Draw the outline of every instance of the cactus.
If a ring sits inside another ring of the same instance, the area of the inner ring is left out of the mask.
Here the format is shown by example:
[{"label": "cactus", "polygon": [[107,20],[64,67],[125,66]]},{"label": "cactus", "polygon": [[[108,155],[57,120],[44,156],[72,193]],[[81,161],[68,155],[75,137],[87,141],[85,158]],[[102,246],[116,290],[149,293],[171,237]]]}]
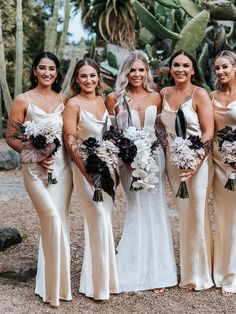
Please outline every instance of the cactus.
[{"label": "cactus", "polygon": [[110,51],[108,51],[107,54],[107,59],[109,66],[114,67],[112,68],[118,69],[117,59],[115,55]]},{"label": "cactus", "polygon": [[169,38],[176,40],[180,38],[180,35],[176,33],[169,30],[160,23],[146,8],[137,1],[134,1],[134,6],[141,24],[154,34],[160,39]]},{"label": "cactus", "polygon": [[59,0],[54,0],[53,10],[53,14],[52,18],[48,24],[48,36],[49,34],[48,41],[48,47],[44,50],[48,50],[52,52],[55,52],[56,45],[57,39],[57,30],[58,18]]},{"label": "cactus", "polygon": [[17,0],[17,5],[16,24],[16,54],[15,73],[15,81],[14,96],[15,96],[20,93],[22,93],[22,81],[23,61],[23,30],[22,11],[22,0]]},{"label": "cactus", "polygon": [[2,31],[2,24],[1,15],[2,13],[0,9],[0,83],[3,95],[4,102],[7,113],[9,115],[12,99],[9,90],[6,77],[6,72],[5,57],[3,40]]},{"label": "cactus", "polygon": [[65,5],[64,3],[65,8],[65,12],[64,19],[63,28],[60,40],[60,42],[58,50],[57,55],[60,61],[62,59],[63,55],[63,53],[66,43],[67,36],[69,24],[70,13],[71,5],[71,1],[69,0],[65,0]]},{"label": "cactus", "polygon": [[180,6],[189,16],[193,17],[200,13],[202,9],[195,3],[190,0],[179,0],[180,4]]},{"label": "cactus", "polygon": [[230,20],[235,21],[236,19],[236,8],[232,2],[233,1],[228,0],[224,0],[208,1],[204,0],[206,1],[202,1],[202,6],[209,10],[211,18],[213,19],[220,20]]},{"label": "cactus", "polygon": [[190,53],[194,53],[203,39],[205,35],[205,33],[209,19],[209,12],[205,10],[203,10],[186,24],[184,28],[182,30],[180,34],[181,35],[181,39],[177,42],[175,46],[174,51],[175,52],[179,50],[184,50],[189,52]]},{"label": "cactus", "polygon": [[176,9],[180,8],[180,4],[179,0],[157,0],[157,2],[166,7],[172,9]]}]

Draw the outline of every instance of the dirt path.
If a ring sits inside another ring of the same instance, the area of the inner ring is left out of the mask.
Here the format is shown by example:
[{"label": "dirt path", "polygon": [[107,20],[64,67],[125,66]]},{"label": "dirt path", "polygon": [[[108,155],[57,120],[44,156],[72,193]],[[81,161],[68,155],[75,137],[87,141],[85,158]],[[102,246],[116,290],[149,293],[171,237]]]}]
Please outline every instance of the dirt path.
[{"label": "dirt path", "polygon": [[[125,293],[111,296],[110,300],[105,302],[96,302],[78,293],[79,279],[81,267],[83,250],[83,221],[80,209],[73,194],[71,209],[71,240],[72,262],[71,266],[73,302],[62,302],[58,309],[53,309],[46,304],[42,303],[39,297],[35,296],[34,291],[34,279],[24,282],[12,282],[8,280],[0,280],[0,313],[17,313],[21,314],[32,313],[114,313],[158,313],[162,314],[177,313],[189,313],[193,314],[198,313],[206,313],[210,314],[215,313],[236,313],[236,296],[223,297],[220,290],[214,288],[201,292],[187,292],[176,287],[168,289],[162,294],[157,295],[152,291],[148,291],[136,293]],[[23,236],[23,242],[19,245],[9,248],[4,252],[0,252],[0,261],[7,257],[32,256],[36,258],[39,232],[38,218],[24,189],[20,170],[6,172],[0,172],[0,227],[10,227],[17,228]],[[115,240],[117,245],[121,234],[126,204],[125,204],[123,192],[119,186],[115,204],[113,220]],[[178,235],[178,227],[177,214],[174,208],[173,202],[168,191],[169,211],[173,233],[175,251],[178,263],[179,250]]]}]

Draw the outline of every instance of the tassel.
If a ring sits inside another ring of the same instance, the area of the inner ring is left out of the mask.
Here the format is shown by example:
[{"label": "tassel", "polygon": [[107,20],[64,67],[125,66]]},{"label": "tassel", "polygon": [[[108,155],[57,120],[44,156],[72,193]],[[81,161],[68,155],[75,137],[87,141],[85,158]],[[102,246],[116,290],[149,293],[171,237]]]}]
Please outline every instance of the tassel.
[{"label": "tassel", "polygon": [[102,190],[98,188],[95,188],[95,191],[93,197],[93,201],[97,202],[101,202],[103,201]]},{"label": "tassel", "polygon": [[52,172],[48,172],[48,177],[47,184],[48,186],[54,184],[56,184],[57,183],[57,179],[55,178],[53,178],[53,173]]},{"label": "tassel", "polygon": [[176,197],[179,197],[185,199],[185,198],[189,198],[189,195],[186,182],[185,181],[181,181],[177,192]]},{"label": "tassel", "polygon": [[224,187],[226,188],[224,189],[227,189],[231,191],[235,191],[235,182],[234,184],[235,179],[228,178],[228,179]]}]

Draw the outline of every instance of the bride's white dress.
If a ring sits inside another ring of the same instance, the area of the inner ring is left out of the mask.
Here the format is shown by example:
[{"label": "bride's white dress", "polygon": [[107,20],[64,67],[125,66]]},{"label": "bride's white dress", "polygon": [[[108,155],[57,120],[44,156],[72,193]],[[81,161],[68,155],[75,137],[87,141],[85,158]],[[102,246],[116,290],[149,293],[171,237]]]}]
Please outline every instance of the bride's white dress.
[{"label": "bride's white dress", "polygon": [[[162,148],[158,147],[159,159],[159,169],[160,167],[158,188],[156,192],[135,191],[130,191],[131,175],[125,166],[120,166],[120,174],[121,182],[127,198],[128,208],[125,219],[123,233],[117,251],[117,263],[120,288],[122,292],[146,290],[177,285],[177,280],[175,259],[173,250],[172,239],[167,208],[165,193],[165,156]],[[145,113],[144,128],[154,128],[157,111],[157,106],[151,105],[146,108]],[[117,126],[123,129],[127,127],[126,111],[117,114]],[[137,110],[131,110],[132,125],[141,129],[140,119]]]}]

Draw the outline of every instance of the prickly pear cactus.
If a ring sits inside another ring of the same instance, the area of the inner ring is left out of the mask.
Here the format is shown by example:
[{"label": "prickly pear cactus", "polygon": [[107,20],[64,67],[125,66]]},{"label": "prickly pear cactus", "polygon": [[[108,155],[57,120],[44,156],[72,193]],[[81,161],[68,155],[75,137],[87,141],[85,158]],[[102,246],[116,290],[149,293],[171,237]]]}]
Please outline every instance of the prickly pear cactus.
[{"label": "prickly pear cactus", "polygon": [[193,54],[203,40],[209,19],[210,15],[208,11],[207,10],[203,10],[197,15],[188,22],[182,30],[180,34],[181,38],[176,44],[174,50],[174,52],[179,50],[183,50],[188,51],[188,52]]}]

